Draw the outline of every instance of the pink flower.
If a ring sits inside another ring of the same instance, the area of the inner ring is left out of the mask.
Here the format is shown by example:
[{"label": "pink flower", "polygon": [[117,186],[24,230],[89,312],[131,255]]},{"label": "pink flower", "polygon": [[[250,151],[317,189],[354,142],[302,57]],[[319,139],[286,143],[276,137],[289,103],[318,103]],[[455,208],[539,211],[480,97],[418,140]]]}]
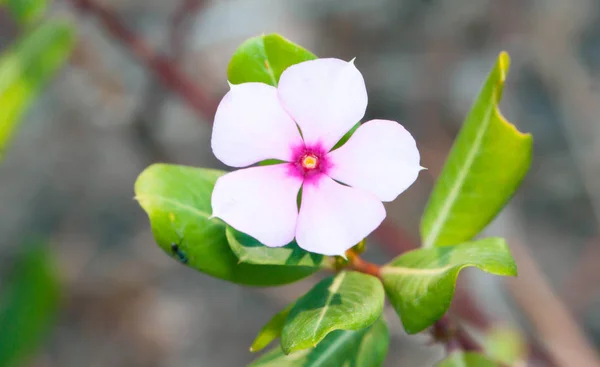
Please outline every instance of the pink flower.
[{"label": "pink flower", "polygon": [[[386,120],[372,120],[362,124],[345,144],[336,150],[331,149],[364,115],[367,104],[367,94],[363,77],[353,63],[335,59],[319,59],[294,65],[284,71],[277,88],[261,83],[245,83],[232,86],[221,102],[216,113],[212,138],[212,148],[216,157],[225,164],[234,167],[246,167],[267,159],[276,159],[284,162],[279,164],[246,168],[224,175],[217,181],[212,196],[213,216],[220,218],[236,229],[252,236],[267,246],[276,247],[288,244],[295,238],[300,247],[311,252],[327,255],[342,255],[380,225],[386,214],[382,201],[392,201],[415,181],[421,168],[419,152],[412,136],[397,122]],[[298,195],[302,187],[301,199],[298,209]]]}]

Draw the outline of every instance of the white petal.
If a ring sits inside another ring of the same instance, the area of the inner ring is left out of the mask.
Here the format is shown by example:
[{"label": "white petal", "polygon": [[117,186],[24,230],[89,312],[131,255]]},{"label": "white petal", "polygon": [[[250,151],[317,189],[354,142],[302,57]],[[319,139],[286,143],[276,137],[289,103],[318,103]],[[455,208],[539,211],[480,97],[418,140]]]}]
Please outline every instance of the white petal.
[{"label": "white petal", "polygon": [[385,202],[393,200],[415,182],[419,173],[423,169],[420,165],[420,156],[414,139],[408,131],[395,121],[383,120],[372,120],[361,125],[349,140],[341,147],[329,153],[328,158],[331,165],[328,172],[329,176],[345,184],[368,191],[376,195],[380,200]]},{"label": "white petal", "polygon": [[290,168],[288,164],[274,165],[248,168],[235,171],[220,177],[217,181],[212,194],[212,204],[213,216],[220,218],[232,227],[253,237],[267,246],[274,247],[286,245],[293,240],[298,213],[297,204],[297,196],[303,180],[296,176],[288,174]]},{"label": "white petal", "polygon": [[379,226],[386,214],[383,204],[373,195],[362,190],[341,185],[325,175],[313,184],[307,184],[303,186],[301,207],[296,230],[296,241],[301,248],[311,252],[327,255],[344,255],[345,251],[357,244]]},{"label": "white petal", "polygon": [[218,159],[227,165],[234,167],[243,167],[267,159],[277,159],[288,161],[292,159],[292,149],[302,144],[302,139],[294,122],[284,110],[279,101],[276,88],[262,83],[245,83],[237,85],[232,85],[230,90],[224,97],[218,107],[215,117],[211,143],[213,152]]},{"label": "white petal", "polygon": [[300,127],[305,141],[309,145],[320,144],[327,152],[338,142],[340,138],[363,118],[366,108],[368,99],[363,77],[353,63],[337,59],[318,59],[300,63],[290,67],[282,73],[278,88],[281,101],[287,111]]}]

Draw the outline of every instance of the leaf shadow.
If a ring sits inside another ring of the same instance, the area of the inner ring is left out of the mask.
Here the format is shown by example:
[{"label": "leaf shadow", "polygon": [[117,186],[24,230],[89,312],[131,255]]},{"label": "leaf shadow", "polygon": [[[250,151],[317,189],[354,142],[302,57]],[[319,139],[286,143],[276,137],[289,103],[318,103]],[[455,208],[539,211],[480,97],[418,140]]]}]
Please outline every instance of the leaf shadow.
[{"label": "leaf shadow", "polygon": [[295,240],[285,246],[279,247],[267,247],[256,239],[249,235],[235,230],[235,238],[246,251],[253,256],[260,257],[266,260],[270,260],[275,262],[279,262],[283,265],[298,265],[303,261],[308,263],[303,265],[309,265],[318,266],[323,260],[324,256],[319,254],[308,252],[299,247]]}]

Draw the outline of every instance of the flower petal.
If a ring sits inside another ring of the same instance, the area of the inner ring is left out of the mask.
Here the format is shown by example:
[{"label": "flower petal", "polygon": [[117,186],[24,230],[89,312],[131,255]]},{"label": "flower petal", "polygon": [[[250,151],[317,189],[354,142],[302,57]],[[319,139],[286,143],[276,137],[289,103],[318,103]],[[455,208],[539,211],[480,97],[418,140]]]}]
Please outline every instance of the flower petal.
[{"label": "flower petal", "polygon": [[298,213],[297,204],[297,196],[303,180],[296,176],[288,174],[289,164],[274,165],[248,168],[235,171],[220,177],[217,181],[212,194],[212,204],[213,216],[220,218],[232,227],[253,237],[267,246],[274,247],[286,245],[293,240]]},{"label": "flower petal", "polygon": [[320,143],[328,152],[364,115],[368,100],[364,80],[354,63],[332,58],[307,61],[291,66],[282,73],[279,84],[278,89],[281,102],[286,110],[294,119],[301,129],[305,142],[310,145]]},{"label": "flower petal", "polygon": [[327,255],[344,255],[345,251],[354,246],[380,225],[386,215],[384,206],[375,196],[362,190],[342,185],[324,175],[316,182],[303,185],[302,200],[296,231],[296,241],[301,248],[311,252]]},{"label": "flower petal", "polygon": [[232,85],[230,90],[224,97],[218,107],[215,117],[211,143],[213,152],[218,159],[227,165],[234,167],[244,167],[265,159],[277,159],[288,161],[292,159],[292,148],[302,144],[302,139],[295,123],[283,109],[279,101],[276,88],[262,83],[245,83],[237,85]]},{"label": "flower petal", "polygon": [[341,147],[329,153],[328,158],[332,165],[327,174],[332,178],[348,185],[368,191],[376,195],[380,200],[385,202],[393,200],[415,182],[419,173],[423,169],[420,165],[420,156],[414,139],[408,131],[395,121],[385,120],[372,120],[361,125],[348,141]]}]

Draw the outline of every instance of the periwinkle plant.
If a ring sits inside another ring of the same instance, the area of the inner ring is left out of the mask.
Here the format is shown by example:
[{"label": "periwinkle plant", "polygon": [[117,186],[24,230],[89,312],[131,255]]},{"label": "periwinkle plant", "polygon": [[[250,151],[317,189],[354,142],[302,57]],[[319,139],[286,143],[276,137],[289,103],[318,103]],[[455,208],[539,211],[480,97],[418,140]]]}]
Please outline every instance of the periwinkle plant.
[{"label": "periwinkle plant", "polygon": [[[257,352],[279,337],[281,344],[254,362],[252,366],[335,366],[380,367],[388,351],[389,337],[382,311],[386,294],[409,334],[418,333],[435,324],[438,331],[447,323],[440,321],[450,306],[459,270],[472,266],[496,275],[516,276],[516,267],[505,241],[500,238],[472,239],[491,221],[511,197],[527,171],[531,158],[532,136],[520,133],[499,114],[498,106],[509,62],[508,54],[501,53],[470,112],[448,158],[423,215],[421,230],[424,247],[402,254],[384,266],[368,263],[359,257],[366,238],[385,219],[384,201],[392,201],[416,180],[422,168],[415,140],[399,123],[388,120],[372,120],[358,126],[368,104],[365,81],[352,60],[318,59],[305,49],[275,34],[248,39],[233,55],[228,71],[230,90],[221,102],[215,117],[212,141],[213,153],[225,164],[242,169],[229,173],[208,169],[161,164],[148,167],[136,181],[136,198],[148,214],[157,243],[166,253],[188,266],[218,278],[245,285],[272,286],[294,282],[321,270],[334,272],[278,314],[260,331],[250,350]],[[442,364],[480,366],[483,360],[491,366],[497,365],[490,357],[469,351],[467,345],[459,345]],[[444,341],[454,338],[445,327]]]}]

